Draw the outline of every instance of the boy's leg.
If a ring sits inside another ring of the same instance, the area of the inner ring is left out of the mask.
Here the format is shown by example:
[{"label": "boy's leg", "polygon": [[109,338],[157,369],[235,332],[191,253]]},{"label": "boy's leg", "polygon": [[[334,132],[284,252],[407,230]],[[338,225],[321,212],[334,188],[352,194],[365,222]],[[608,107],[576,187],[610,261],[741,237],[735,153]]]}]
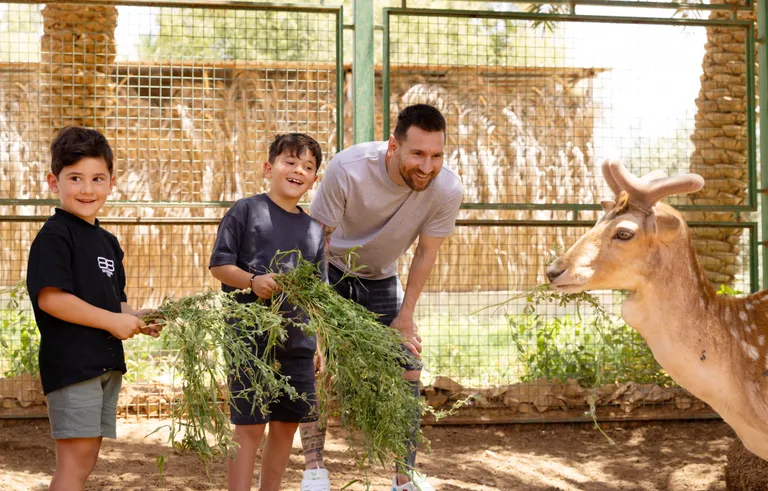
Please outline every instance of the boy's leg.
[{"label": "boy's leg", "polygon": [[96,464],[102,440],[102,436],[92,438],[76,438],[56,440],[56,468],[49,487],[50,491],[79,491],[84,489],[86,481]]},{"label": "boy's leg", "polygon": [[56,468],[50,486],[51,490],[83,490],[86,481],[95,466],[103,437],[116,438],[116,407],[122,379],[122,372],[112,371],[89,380],[61,388],[46,395],[52,435],[56,442]]},{"label": "boy's leg", "polygon": [[228,491],[250,491],[252,486],[255,462],[260,442],[266,426],[266,424],[236,424],[234,433],[233,440],[237,445],[233,459],[227,459],[228,483]]},{"label": "boy's leg", "polygon": [[261,465],[261,491],[279,491],[283,475],[288,464],[292,448],[293,440],[294,435],[298,427],[298,423],[278,421],[270,421],[267,439]]},{"label": "boy's leg", "polygon": [[229,388],[232,398],[230,405],[230,419],[235,428],[233,440],[236,445],[234,458],[227,459],[228,491],[250,491],[252,486],[256,458],[262,437],[269,419],[269,413],[263,415],[251,395],[254,382],[250,376],[251,372],[241,368],[237,373],[229,376]]},{"label": "boy's leg", "polygon": [[325,429],[320,427],[320,421],[301,423],[299,427],[305,462],[305,469],[309,470],[325,468],[323,454],[326,434]]}]

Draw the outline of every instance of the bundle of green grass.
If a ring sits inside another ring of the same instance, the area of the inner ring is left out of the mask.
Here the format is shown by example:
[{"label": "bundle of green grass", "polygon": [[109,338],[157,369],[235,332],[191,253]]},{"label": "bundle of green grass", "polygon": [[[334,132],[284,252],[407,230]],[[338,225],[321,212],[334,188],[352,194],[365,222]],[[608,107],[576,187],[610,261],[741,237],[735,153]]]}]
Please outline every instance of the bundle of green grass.
[{"label": "bundle of green grass", "polygon": [[153,322],[162,327],[166,344],[175,348],[175,358],[172,365],[174,381],[180,380],[182,396],[175,399],[171,405],[170,441],[179,450],[192,450],[204,461],[216,455],[231,454],[234,448],[229,420],[225,411],[232,397],[226,387],[227,381],[246,374],[254,380],[252,388],[242,394],[252,403],[251,411],[261,411],[283,394],[300,397],[268,359],[258,357],[254,349],[257,336],[269,334],[268,348],[277,345],[286,335],[283,317],[273,309],[259,303],[243,304],[236,300],[236,294],[210,291],[177,299],[166,299],[157,310],[143,318],[146,322]]},{"label": "bundle of green grass", "polygon": [[[336,416],[350,436],[350,447],[357,455],[361,466],[376,463],[388,465],[403,458],[407,452],[406,443],[411,435],[414,419],[425,407],[403,378],[402,359],[406,355],[401,348],[402,339],[398,332],[379,323],[374,314],[353,302],[340,296],[320,278],[316,265],[299,258],[296,268],[275,277],[281,291],[271,307],[259,302],[240,304],[235,299],[235,293],[207,292],[176,300],[168,299],[148,318],[162,325],[167,344],[178,347],[174,378],[180,378],[183,396],[172,403],[171,440],[177,448],[193,450],[204,460],[214,455],[231,454],[234,445],[225,410],[233,396],[224,388],[228,379],[245,369],[257,380],[251,393],[245,394],[255,411],[261,411],[282,394],[300,397],[270,361],[273,348],[286,338],[285,319],[276,309],[285,300],[303,310],[310,319],[303,329],[318,336],[325,361],[324,370],[316,386],[320,421]],[[269,346],[260,359],[252,349],[256,336],[269,335]],[[419,430],[416,439],[423,439]]]},{"label": "bundle of green grass", "polygon": [[[318,334],[320,352],[325,357],[324,372],[317,384],[317,393],[321,420],[338,415],[343,427],[349,431],[352,449],[359,452],[360,461],[388,465],[403,458],[407,452],[406,443],[412,434],[414,420],[425,408],[420,399],[413,395],[410,384],[402,378],[406,353],[402,348],[403,339],[398,332],[378,322],[376,315],[359,305],[338,295],[331,285],[320,280],[315,265],[299,259],[297,267],[275,278],[282,296],[305,312],[310,318],[305,330]],[[424,440],[418,429],[417,440]]]}]

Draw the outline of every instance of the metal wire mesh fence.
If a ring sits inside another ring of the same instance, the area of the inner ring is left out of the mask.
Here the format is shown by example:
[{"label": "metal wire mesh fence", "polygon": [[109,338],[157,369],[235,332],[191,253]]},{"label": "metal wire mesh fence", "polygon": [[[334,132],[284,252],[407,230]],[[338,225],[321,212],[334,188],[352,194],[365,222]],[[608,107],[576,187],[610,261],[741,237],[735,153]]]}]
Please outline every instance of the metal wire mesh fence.
[{"label": "metal wire mesh fence", "polygon": [[671,197],[668,201],[687,212],[699,258],[714,287],[747,292],[757,289],[754,225],[733,223],[741,220],[731,212],[755,210],[755,48],[751,6],[734,17],[707,11],[698,19],[639,17],[601,16],[606,9],[594,8],[590,15],[548,18],[521,12],[472,12],[398,8],[384,10],[385,58],[383,80],[383,134],[387,136],[401,107],[418,102],[436,105],[447,118],[446,164],[460,173],[465,189],[463,217],[468,220],[446,242],[420,308],[426,363],[432,382],[426,393],[437,406],[481,387],[478,406],[499,409],[497,417],[513,421],[534,418],[565,419],[582,417],[590,403],[607,406],[597,415],[642,417],[652,406],[658,416],[675,409],[701,415],[708,411],[678,388],[659,367],[644,341],[618,318],[621,294],[600,292],[601,303],[617,317],[605,324],[588,308],[579,315],[575,305],[544,304],[532,310],[525,295],[501,308],[493,306],[543,283],[547,263],[585,231],[576,224],[579,219],[593,220],[599,199],[610,196],[599,170],[602,158],[619,158],[638,177],[658,168],[670,175],[693,171],[706,177],[705,189],[693,195]]},{"label": "metal wire mesh fence", "polygon": [[592,205],[603,193],[603,180],[594,170],[597,159],[618,156],[637,176],[659,168],[670,174],[695,171],[707,178],[707,188],[689,200],[673,198],[672,203],[716,206],[721,209],[745,208],[753,204],[755,155],[754,139],[755,79],[753,22],[732,20],[648,19],[592,16],[553,22],[549,30],[527,14],[482,13],[474,15],[443,11],[391,9],[387,17],[389,77],[385,76],[384,95],[390,99],[390,121],[402,106],[418,101],[436,104],[448,116],[448,160],[467,181],[465,200],[474,204],[550,209],[555,205]]},{"label": "metal wire mesh fence", "polygon": [[[544,268],[527,268],[528,248],[558,227],[564,248],[570,247],[589,227],[588,222],[522,223],[489,222],[481,225],[468,220],[458,227],[438,261],[448,260],[451,264],[438,271],[421,299],[417,314],[424,347],[425,377],[428,400],[436,406],[473,394],[479,395],[476,405],[492,413],[495,420],[518,421],[531,419],[554,420],[583,418],[591,403],[597,404],[597,417],[691,417],[709,415],[708,409],[677,387],[655,360],[645,341],[619,317],[624,294],[617,292],[594,292],[599,304],[612,315],[607,322],[589,304],[538,302],[527,285],[545,284]],[[713,225],[690,221],[691,230],[705,233],[726,232],[738,238],[740,254],[735,258],[738,281],[729,286],[737,292],[749,292],[755,288],[750,271],[750,256],[757,248],[755,223]],[[474,288],[466,288],[467,276],[474,267],[483,271],[485,281]],[[542,243],[537,248],[539,256],[553,258],[556,252]],[[406,272],[408,263],[400,265]]]},{"label": "metal wire mesh fence", "polygon": [[[157,305],[162,299],[218,287],[206,269],[219,218],[233,200],[262,191],[265,183],[263,172],[269,144],[276,134],[298,130],[315,136],[328,158],[342,145],[342,104],[341,9],[337,7],[304,7],[254,4],[218,7],[188,6],[95,5],[68,2],[40,4],[0,3],[0,202],[2,241],[0,252],[0,285],[11,285],[25,277],[27,252],[36,233],[57,202],[44,183],[50,160],[48,146],[57,129],[68,124],[96,127],[108,137],[114,151],[117,184],[103,213],[103,223],[119,238],[127,255],[129,301],[136,307]],[[0,358],[0,369],[7,379],[1,390],[9,413],[27,404],[26,396],[40,403],[33,377],[18,377],[23,370],[16,363],[23,336],[36,331],[26,328],[32,318],[27,304],[24,319],[8,318],[2,333],[8,347]],[[126,345],[130,374],[125,381],[156,392],[166,347],[145,341]],[[138,408],[139,400],[127,394],[124,403]]]},{"label": "metal wire mesh fence", "polygon": [[[544,304],[531,311],[524,296],[501,307],[495,306],[545,282],[545,267],[552,254],[571,245],[597,217],[598,200],[607,193],[597,163],[604,156],[618,156],[637,175],[660,167],[670,173],[694,171],[707,177],[706,190],[690,198],[670,200],[687,211],[699,255],[713,283],[744,292],[756,289],[756,226],[733,214],[753,210],[755,200],[753,27],[750,21],[684,21],[575,17],[546,30],[526,14],[471,13],[398,9],[385,11],[385,62],[378,93],[377,129],[385,135],[398,110],[406,104],[428,101],[442,110],[448,121],[446,165],[461,173],[466,201],[457,230],[445,243],[416,313],[424,341],[426,395],[434,406],[474,393],[476,407],[497,411],[509,420],[582,418],[591,401],[606,405],[602,418],[615,413],[636,417],[653,404],[684,410],[677,416],[703,415],[697,403],[669,381],[637,334],[618,321],[603,325],[587,310],[580,319],[574,307]],[[163,298],[219,287],[206,268],[219,219],[232,200],[261,191],[267,145],[275,133],[298,129],[316,137],[328,158],[343,146],[343,81],[340,9],[328,7],[307,8],[256,5],[198,8],[64,4],[29,5],[0,3],[0,281],[2,287],[24,278],[28,246],[56,202],[44,183],[49,163],[48,146],[54,129],[66,124],[93,125],[105,133],[115,149],[117,184],[101,223],[118,237],[125,252],[129,300],[136,308],[156,306]],[[0,312],[0,332],[7,345],[0,354],[0,389],[5,415],[44,410],[34,376],[36,332],[27,303],[20,313]],[[161,415],[171,397],[172,347],[148,338],[126,342],[129,372],[120,404],[126,413]],[[600,301],[616,315],[620,294],[600,292]],[[410,255],[401,260],[400,274],[406,282]]]}]

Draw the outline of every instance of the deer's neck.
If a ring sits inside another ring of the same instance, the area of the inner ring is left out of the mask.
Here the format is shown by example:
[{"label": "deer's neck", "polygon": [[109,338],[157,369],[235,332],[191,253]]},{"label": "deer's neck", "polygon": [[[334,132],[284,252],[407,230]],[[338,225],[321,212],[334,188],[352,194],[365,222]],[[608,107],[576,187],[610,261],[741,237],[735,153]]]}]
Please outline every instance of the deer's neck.
[{"label": "deer's neck", "polygon": [[[657,261],[649,269],[649,273],[638,289],[632,292],[622,307],[622,318],[643,336],[659,362],[669,371],[672,367],[667,366],[686,358],[701,357],[703,351],[711,350],[713,337],[721,340],[723,327],[723,300],[735,301],[716,295],[698,262],[691,242],[686,233],[678,242],[661,246],[651,256]],[[680,357],[681,351],[687,351],[690,357]]]},{"label": "deer's neck", "polygon": [[715,294],[698,262],[689,239],[683,244],[654,252],[659,267],[648,276],[642,286],[632,293],[622,308],[623,319],[644,337],[658,362],[677,383],[711,406],[731,425],[750,450],[768,460],[768,379],[768,293],[760,292],[745,298],[737,298]]}]

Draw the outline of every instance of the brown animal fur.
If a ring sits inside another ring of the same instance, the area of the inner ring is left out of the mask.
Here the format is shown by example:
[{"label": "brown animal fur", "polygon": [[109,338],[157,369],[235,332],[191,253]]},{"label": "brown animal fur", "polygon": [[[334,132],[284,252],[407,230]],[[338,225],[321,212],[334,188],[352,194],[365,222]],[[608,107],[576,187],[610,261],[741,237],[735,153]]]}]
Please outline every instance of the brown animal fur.
[{"label": "brown animal fur", "polygon": [[554,289],[567,292],[607,289],[628,290],[629,296],[622,306],[622,318],[644,337],[656,358],[674,380],[716,410],[733,428],[749,450],[768,461],[768,290],[742,298],[717,295],[699,265],[687,226],[681,214],[668,205],[658,202],[666,192],[694,192],[704,184],[699,176],[682,176],[641,180],[633,177],[618,162],[604,163],[606,179],[618,196],[617,203],[605,202],[606,215],[572,247],[549,267],[547,273]]}]

